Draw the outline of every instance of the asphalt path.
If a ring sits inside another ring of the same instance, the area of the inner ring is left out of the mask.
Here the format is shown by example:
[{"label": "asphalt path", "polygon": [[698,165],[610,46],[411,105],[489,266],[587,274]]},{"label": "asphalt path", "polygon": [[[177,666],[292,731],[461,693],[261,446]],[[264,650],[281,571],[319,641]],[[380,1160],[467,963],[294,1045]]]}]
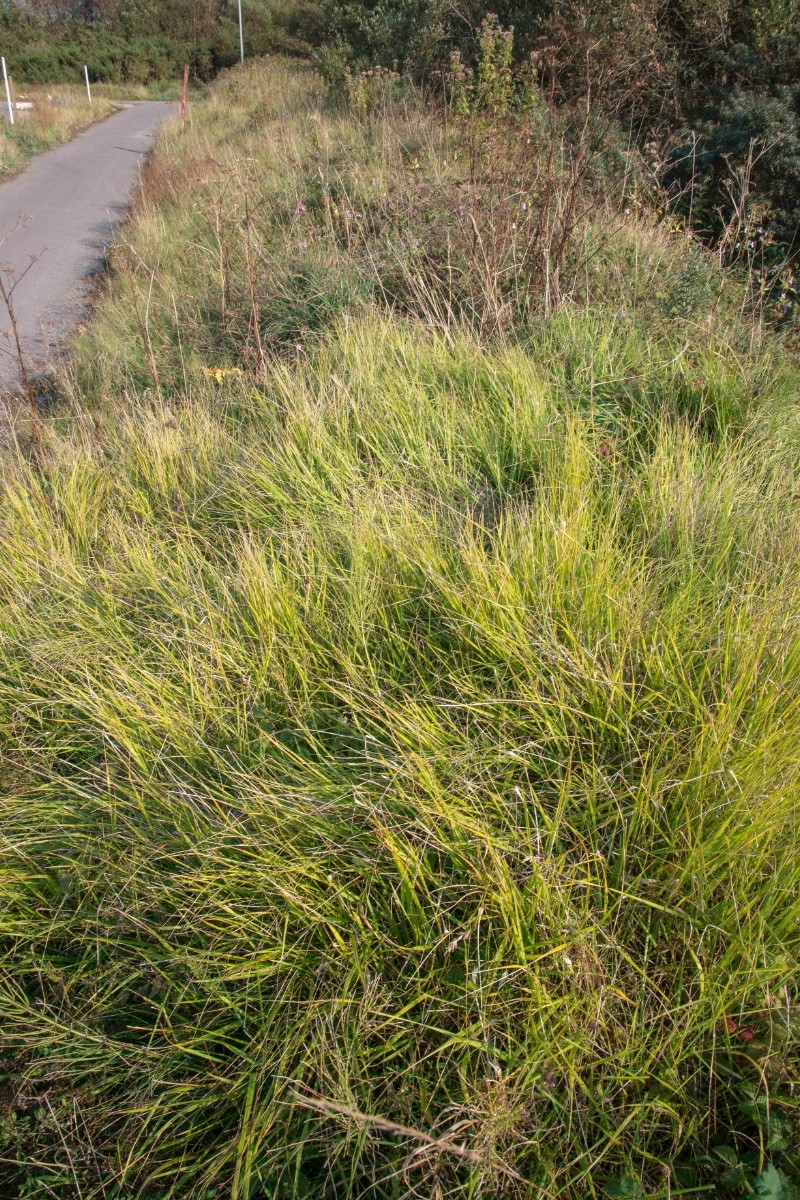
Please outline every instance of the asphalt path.
[{"label": "asphalt path", "polygon": [[[26,366],[32,375],[41,374],[57,361],[66,337],[87,314],[92,288],[92,279],[103,266],[107,251],[120,224],[124,221],[134,186],[158,128],[175,112],[175,105],[163,102],[138,102],[92,126],[69,143],[34,158],[22,173],[0,185],[0,267],[6,287],[13,287],[12,302]],[[0,298],[0,390],[15,389],[19,381],[9,314]]]}]

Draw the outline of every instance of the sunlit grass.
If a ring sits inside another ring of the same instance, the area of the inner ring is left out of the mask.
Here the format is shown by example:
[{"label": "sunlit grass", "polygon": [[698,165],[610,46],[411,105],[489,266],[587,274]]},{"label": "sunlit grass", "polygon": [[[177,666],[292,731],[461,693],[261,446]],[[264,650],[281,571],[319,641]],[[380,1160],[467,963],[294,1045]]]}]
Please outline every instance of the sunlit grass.
[{"label": "sunlit grass", "polygon": [[[654,1196],[679,1195],[682,1165],[711,1180],[714,1145],[774,1158],[774,1120],[795,1120],[798,1020],[795,1000],[800,871],[796,850],[800,706],[796,376],[776,355],[735,352],[718,328],[642,322],[577,304],[491,345],[458,326],[438,331],[358,305],[293,357],[210,378],[193,340],[181,343],[183,384],[161,368],[175,351],[154,341],[147,378],[147,276],[115,279],[79,366],[105,408],[64,407],[48,424],[46,459],[8,455],[0,504],[0,736],[6,789],[2,835],[3,1039],[17,1112],[35,1115],[9,1131],[7,1160],[35,1168],[57,1195],[105,1195],[120,1176],[129,1196],[470,1196],[587,1197],[626,1173]],[[194,201],[164,194],[130,231],[141,252],[162,220],[171,254]],[[112,339],[133,304],[141,304],[143,341],[126,350]],[[158,289],[180,291],[178,260],[161,261]],[[773,1125],[744,1115],[754,1096],[769,1096]]]}]

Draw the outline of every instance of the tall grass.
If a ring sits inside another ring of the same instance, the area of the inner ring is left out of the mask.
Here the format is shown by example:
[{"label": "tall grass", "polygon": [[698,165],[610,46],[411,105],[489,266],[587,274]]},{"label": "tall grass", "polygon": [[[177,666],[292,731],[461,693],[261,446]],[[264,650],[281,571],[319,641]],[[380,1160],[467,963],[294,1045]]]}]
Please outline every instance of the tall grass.
[{"label": "tall grass", "polygon": [[[571,131],[538,111],[510,116],[494,130],[480,118],[442,120],[403,82],[383,75],[367,82],[355,111],[328,97],[311,71],[272,62],[221,77],[187,132],[167,130],[148,174],[133,243],[119,246],[113,263],[118,279],[96,338],[82,354],[84,386],[96,386],[98,360],[104,360],[103,376],[119,385],[183,388],[187,372],[202,366],[234,366],[259,372],[275,354],[291,357],[353,305],[371,301],[440,329],[467,326],[482,337],[513,337],[560,304],[603,309],[663,330],[673,314],[748,346],[752,329],[738,321],[738,289],[684,237],[667,236],[648,219],[626,212],[627,160],[608,136],[584,146],[592,131]],[[571,136],[584,161],[565,251],[558,249],[566,233],[556,196],[573,185]],[[560,260],[558,284],[547,262]]]},{"label": "tall grass", "polygon": [[[667,289],[683,251],[651,227],[622,232],[606,268],[611,306],[587,298],[489,341],[473,320],[428,321],[355,298],[296,350],[268,342],[275,280],[258,273],[259,356],[246,260],[247,216],[216,242],[201,210],[215,186],[221,214],[256,147],[274,166],[259,188],[293,188],[281,132],[308,101],[307,83],[276,68],[244,114],[217,92],[184,142],[168,132],[151,168],[151,186],[77,363],[94,407],[75,394],[48,423],[46,457],[9,452],[0,504],[0,735],[4,777],[1,1004],[8,1104],[2,1155],[13,1195],[190,1197],[501,1196],[690,1195],[789,1185],[797,1136],[798,762],[800,711],[796,368],[718,307],[711,324],[676,317],[641,281]],[[220,265],[228,270],[226,351],[219,353]],[[341,113],[332,117],[360,148],[364,127]],[[613,280],[645,307],[621,315]],[[176,159],[197,186],[172,191]]]}]

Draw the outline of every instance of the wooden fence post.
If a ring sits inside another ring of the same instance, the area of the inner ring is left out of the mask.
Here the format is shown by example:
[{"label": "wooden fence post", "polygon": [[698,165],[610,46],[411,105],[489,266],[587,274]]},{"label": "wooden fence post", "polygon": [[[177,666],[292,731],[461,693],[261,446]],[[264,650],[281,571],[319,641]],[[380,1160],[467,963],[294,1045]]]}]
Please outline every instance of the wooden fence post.
[{"label": "wooden fence post", "polygon": [[183,82],[182,97],[180,115],[180,127],[184,128],[187,105],[188,82],[189,74],[189,66],[185,64],[183,76]]}]

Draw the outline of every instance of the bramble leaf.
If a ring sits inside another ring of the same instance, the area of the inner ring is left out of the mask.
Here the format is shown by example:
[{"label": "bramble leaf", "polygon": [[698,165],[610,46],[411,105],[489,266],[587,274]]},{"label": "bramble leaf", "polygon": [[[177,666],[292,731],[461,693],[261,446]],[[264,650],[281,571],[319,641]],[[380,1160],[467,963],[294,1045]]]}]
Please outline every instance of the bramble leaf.
[{"label": "bramble leaf", "polygon": [[755,1195],[764,1200],[797,1200],[798,1194],[797,1190],[783,1172],[770,1163],[765,1168],[752,1182]]},{"label": "bramble leaf", "polygon": [[608,1196],[625,1200],[639,1200],[644,1194],[638,1181],[629,1176],[625,1175],[616,1180],[610,1182],[606,1184],[606,1192]]}]

